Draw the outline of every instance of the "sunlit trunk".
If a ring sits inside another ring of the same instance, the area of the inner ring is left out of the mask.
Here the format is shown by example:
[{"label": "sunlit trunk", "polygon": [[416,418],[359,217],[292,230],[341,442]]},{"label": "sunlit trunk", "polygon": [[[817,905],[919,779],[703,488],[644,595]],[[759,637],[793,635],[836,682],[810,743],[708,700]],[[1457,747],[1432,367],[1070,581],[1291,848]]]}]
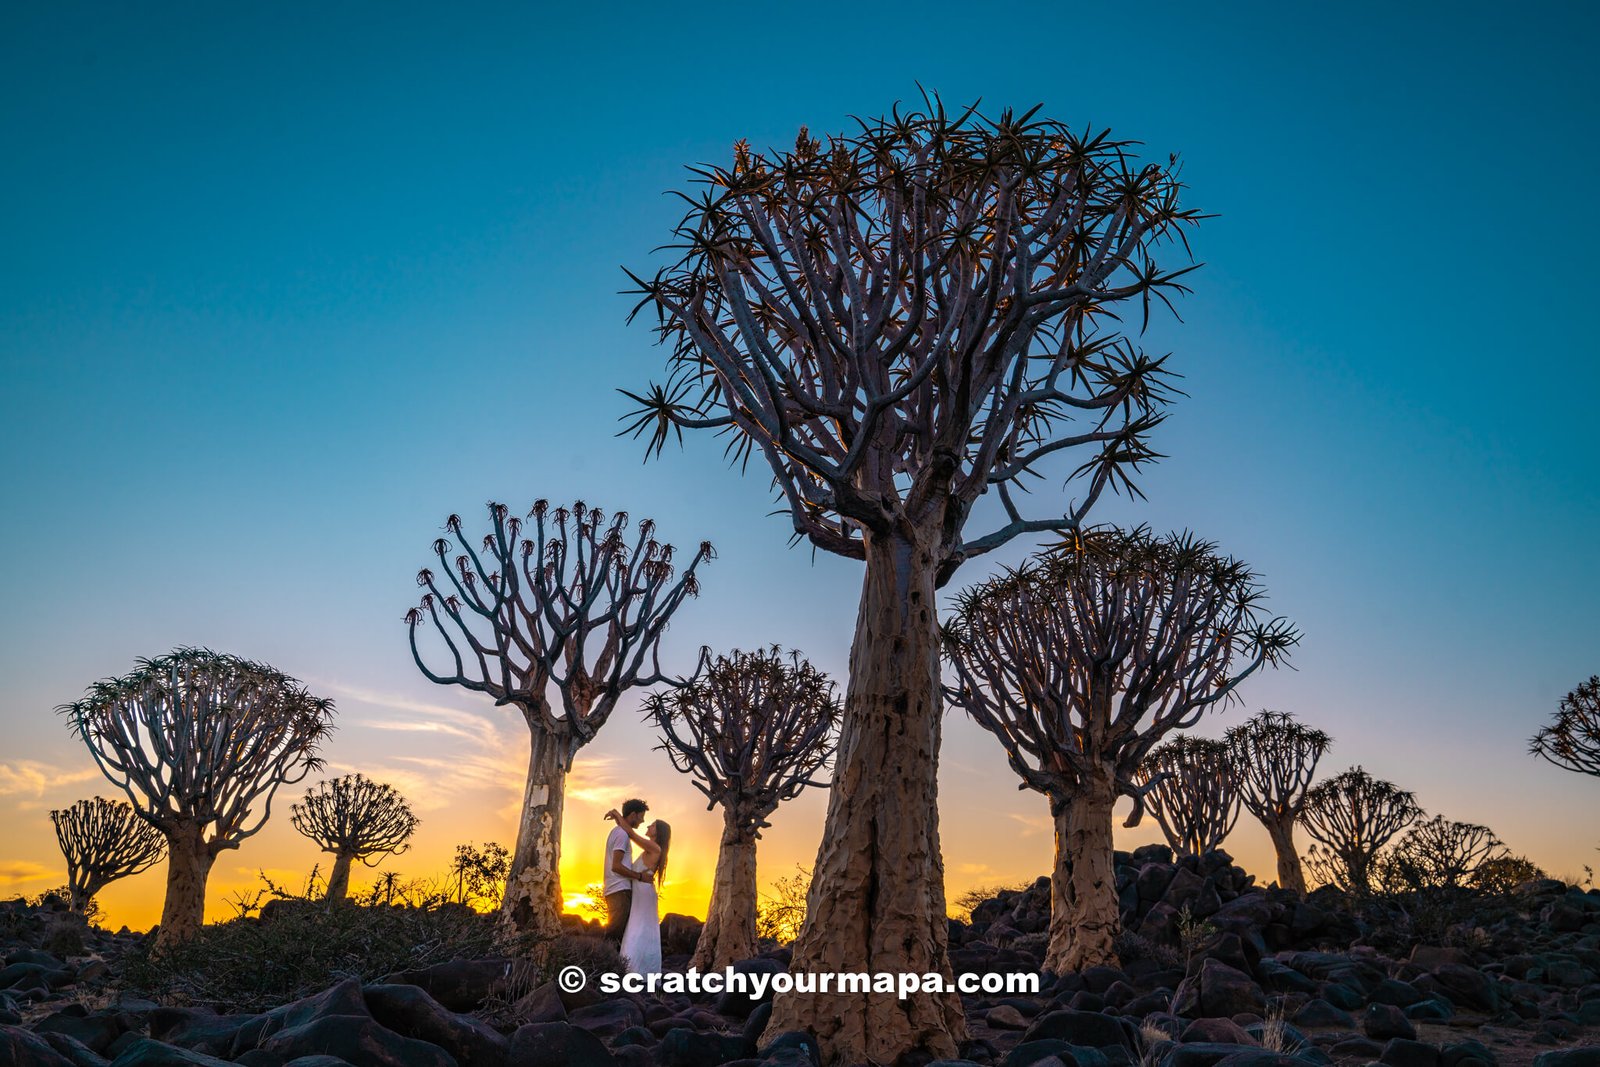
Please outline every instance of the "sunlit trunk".
[{"label": "sunlit trunk", "polygon": [[170,946],[193,937],[203,926],[206,886],[214,858],[204,839],[204,833],[199,824],[191,820],[187,820],[166,829],[168,876],[157,947]]},{"label": "sunlit trunk", "polygon": [[736,810],[724,809],[724,823],[707,918],[701,931],[691,965],[703,971],[723,968],[733,962],[756,955],[757,886],[756,875],[757,842],[748,820]]},{"label": "sunlit trunk", "polygon": [[346,852],[338,852],[330,872],[327,884],[326,900],[331,903],[343,901],[347,897],[353,856]]},{"label": "sunlit trunk", "polygon": [[1302,864],[1293,840],[1294,817],[1288,816],[1273,820],[1263,820],[1276,853],[1278,885],[1301,896],[1306,894],[1306,884]]},{"label": "sunlit trunk", "polygon": [[[807,902],[807,915],[793,952],[790,972],[905,972],[950,974],[942,862],[939,845],[936,777],[941,720],[933,557],[927,548],[905,540],[867,538],[866,572],[850,662],[850,675],[826,819]],[[847,994],[829,993],[777,995],[767,1034],[801,1028],[815,1033],[827,1063],[887,1063],[916,1048],[939,1058],[954,1058],[965,1025],[956,994]]]},{"label": "sunlit trunk", "polygon": [[559,867],[565,780],[568,767],[566,744],[559,735],[535,726],[531,734],[529,768],[515,851],[510,866],[501,912],[503,922],[513,933],[552,937],[559,933],[562,902]]},{"label": "sunlit trunk", "polygon": [[1117,965],[1114,940],[1121,927],[1114,869],[1112,817],[1116,794],[1114,778],[1106,771],[1083,785],[1055,814],[1056,857],[1052,875],[1052,906],[1049,943],[1043,969],[1058,974],[1102,964]]}]

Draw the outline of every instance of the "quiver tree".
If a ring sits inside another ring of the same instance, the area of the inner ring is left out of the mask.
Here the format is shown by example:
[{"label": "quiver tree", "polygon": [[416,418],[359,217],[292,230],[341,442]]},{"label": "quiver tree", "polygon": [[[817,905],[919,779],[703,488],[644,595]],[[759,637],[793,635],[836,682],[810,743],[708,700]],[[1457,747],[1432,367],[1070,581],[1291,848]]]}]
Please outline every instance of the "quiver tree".
[{"label": "quiver tree", "polygon": [[1327,850],[1316,862],[1320,877],[1342,889],[1362,895],[1371,889],[1374,860],[1385,844],[1424,814],[1411,793],[1370,775],[1358,765],[1316,785],[1308,793],[1301,818],[1309,834]]},{"label": "quiver tree", "polygon": [[[433,547],[439,566],[419,571],[422,601],[405,616],[414,660],[428,680],[487,694],[499,705],[512,705],[521,712],[530,731],[529,765],[517,839],[500,908],[508,930],[545,937],[559,933],[562,902],[559,865],[565,782],[576,752],[595,737],[627,690],[666,681],[659,664],[657,645],[672,615],[699,589],[696,568],[714,554],[704,541],[679,574],[674,546],[656,540],[654,522],[642,521],[630,543],[626,511],[605,519],[600,510],[578,502],[569,509],[538,500],[523,521],[498,502],[488,504],[489,530],[480,540],[468,537],[459,516],[452,515]],[[441,647],[426,655],[418,639],[421,630],[433,630]]]},{"label": "quiver tree", "polygon": [[154,659],[142,659],[130,675],[93,684],[80,701],[60,707],[104,774],[127,795],[142,816],[167,838],[168,880],[157,945],[166,946],[194,935],[203,923],[206,882],[217,856],[258,832],[268,820],[277,788],[300,781],[322,765],[316,750],[332,728],[333,702],[312,696],[301,684],[269,666],[199,648],[182,648]]},{"label": "quiver tree", "polygon": [[326,899],[331,902],[343,901],[348,893],[350,872],[354,859],[374,867],[385,855],[402,853],[418,823],[404,797],[392,786],[367,779],[358,773],[324,781],[306,794],[302,802],[292,805],[292,823],[296,830],[336,857],[327,882]]},{"label": "quiver tree", "polygon": [[65,809],[49,812],[58,842],[67,864],[70,905],[74,912],[83,914],[99,891],[111,882],[143,872],[160,860],[165,852],[165,839],[157,828],[138,814],[129,803],[96,797],[77,802]]},{"label": "quiver tree", "polygon": [[1235,766],[1240,776],[1243,804],[1266,827],[1276,852],[1278,885],[1303,896],[1306,891],[1305,877],[1293,835],[1319,760],[1333,743],[1328,733],[1299,723],[1291,714],[1265,710],[1244,723],[1227,731],[1226,740],[1232,750]]},{"label": "quiver tree", "polygon": [[[792,151],[759,153],[740,142],[730,162],[693,170],[705,187],[676,231],[678,258],[648,279],[633,276],[671,354],[669,380],[638,395],[632,429],[656,451],[686,428],[719,430],[735,459],[765,458],[798,541],[866,563],[834,777],[804,925],[792,954],[796,971],[950,972],[936,785],[941,713],[935,593],[965,561],[1031,532],[1076,528],[1107,486],[1128,489],[1165,404],[1164,365],[1118,331],[1119,317],[1167,300],[1188,268],[1158,268],[1154,252],[1198,216],[1178,206],[1180,186],[1172,160],[1144,166],[1106,132],[1081,134],[1030,113],[989,120],[972,109],[952,117],[933,99],[924,111],[860,122],[857,132],[819,142],[802,129]],[[852,991],[777,995],[768,1030],[810,1029],[828,1060],[887,1062],[916,1047],[950,1058],[964,1024],[954,993],[891,998]],[[1064,464],[1078,496],[1068,507],[1028,518],[1017,507],[1015,487],[1047,461]],[[982,533],[966,530],[973,507],[992,487],[1002,514]]]},{"label": "quiver tree", "polygon": [[1155,818],[1171,848],[1179,855],[1199,855],[1217,849],[1238,820],[1241,801],[1239,776],[1226,743],[1215,740],[1179,735],[1152,750],[1135,773],[1135,785],[1140,789],[1146,807]]},{"label": "quiver tree", "polygon": [[1563,769],[1600,777],[1600,674],[1580,684],[1561,699],[1553,722],[1543,728],[1531,739],[1530,752]]},{"label": "quiver tree", "polygon": [[776,648],[746,653],[736,649],[726,656],[702,655],[701,669],[690,684],[650,696],[645,709],[662,731],[660,747],[706,797],[710,808],[721,807],[724,822],[708,914],[690,965],[704,970],[718,969],[756,954],[757,918],[756,849],[760,833],[779,804],[798,795],[807,786],[816,785],[833,752],[833,733],[841,712],[831,680],[794,651],[785,656]]},{"label": "quiver tree", "polygon": [[1509,854],[1494,833],[1486,826],[1449,820],[1437,815],[1415,823],[1388,854],[1385,865],[1399,888],[1415,891],[1460,889],[1476,882],[1476,875],[1485,862]]},{"label": "quiver tree", "polygon": [[1265,664],[1278,664],[1299,637],[1282,619],[1267,619],[1261,609],[1263,594],[1251,569],[1188,534],[1153,537],[1146,529],[1089,531],[1050,553],[963,592],[946,627],[946,650],[955,676],[947,697],[999,740],[1022,785],[1047,795],[1056,827],[1050,934],[1044,969],[1059,973],[1116,961],[1113,940],[1120,926],[1113,865],[1112,809],[1120,793],[1135,798],[1129,827],[1141,819],[1150,784],[1140,785],[1139,770],[1154,746],[1168,733],[1194,726],[1206,712],[1234,698],[1237,685]]}]

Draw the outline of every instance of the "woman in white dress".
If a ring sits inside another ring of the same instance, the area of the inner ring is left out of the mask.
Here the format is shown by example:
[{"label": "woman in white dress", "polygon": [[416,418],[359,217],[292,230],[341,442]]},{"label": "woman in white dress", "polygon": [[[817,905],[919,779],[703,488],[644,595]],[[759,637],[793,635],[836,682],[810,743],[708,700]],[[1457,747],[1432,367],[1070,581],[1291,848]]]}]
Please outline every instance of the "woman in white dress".
[{"label": "woman in white dress", "polygon": [[623,828],[641,851],[629,864],[634,870],[653,873],[653,878],[636,881],[632,890],[630,910],[620,949],[621,955],[630,972],[644,974],[661,973],[662,965],[657,889],[665,871],[671,836],[670,825],[659,819],[651,823],[643,836],[627,825],[618,811],[612,810],[606,815]]}]

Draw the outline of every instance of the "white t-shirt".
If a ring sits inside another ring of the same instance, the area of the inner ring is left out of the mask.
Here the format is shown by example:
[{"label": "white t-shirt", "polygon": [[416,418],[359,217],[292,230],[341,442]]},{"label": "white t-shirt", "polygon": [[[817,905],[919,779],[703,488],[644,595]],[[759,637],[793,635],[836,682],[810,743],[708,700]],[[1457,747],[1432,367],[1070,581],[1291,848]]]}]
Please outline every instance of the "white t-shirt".
[{"label": "white t-shirt", "polygon": [[620,825],[614,827],[608,836],[605,846],[603,892],[608,895],[618,892],[631,892],[634,887],[634,882],[616,873],[612,868],[612,854],[618,850],[623,851],[625,863],[631,866],[633,848],[632,841],[625,829]]}]

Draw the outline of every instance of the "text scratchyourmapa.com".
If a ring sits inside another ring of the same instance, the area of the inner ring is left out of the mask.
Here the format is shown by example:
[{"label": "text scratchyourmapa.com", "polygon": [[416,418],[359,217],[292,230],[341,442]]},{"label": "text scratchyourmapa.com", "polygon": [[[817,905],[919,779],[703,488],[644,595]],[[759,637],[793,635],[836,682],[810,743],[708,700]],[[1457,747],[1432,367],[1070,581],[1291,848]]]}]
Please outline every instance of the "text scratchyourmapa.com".
[{"label": "text scratchyourmapa.com", "polygon": [[[1036,973],[969,972],[950,977],[938,973],[882,972],[827,972],[807,973],[740,971],[730,966],[721,970],[656,973],[604,972],[598,976],[598,991],[608,994],[625,993],[743,993],[753,1000],[761,1000],[769,993],[838,993],[887,994],[903,1000],[917,994],[962,993],[1037,995],[1040,990],[1040,976]],[[576,992],[586,987],[589,977],[582,968],[572,964],[558,974],[558,985],[566,992]]]}]

